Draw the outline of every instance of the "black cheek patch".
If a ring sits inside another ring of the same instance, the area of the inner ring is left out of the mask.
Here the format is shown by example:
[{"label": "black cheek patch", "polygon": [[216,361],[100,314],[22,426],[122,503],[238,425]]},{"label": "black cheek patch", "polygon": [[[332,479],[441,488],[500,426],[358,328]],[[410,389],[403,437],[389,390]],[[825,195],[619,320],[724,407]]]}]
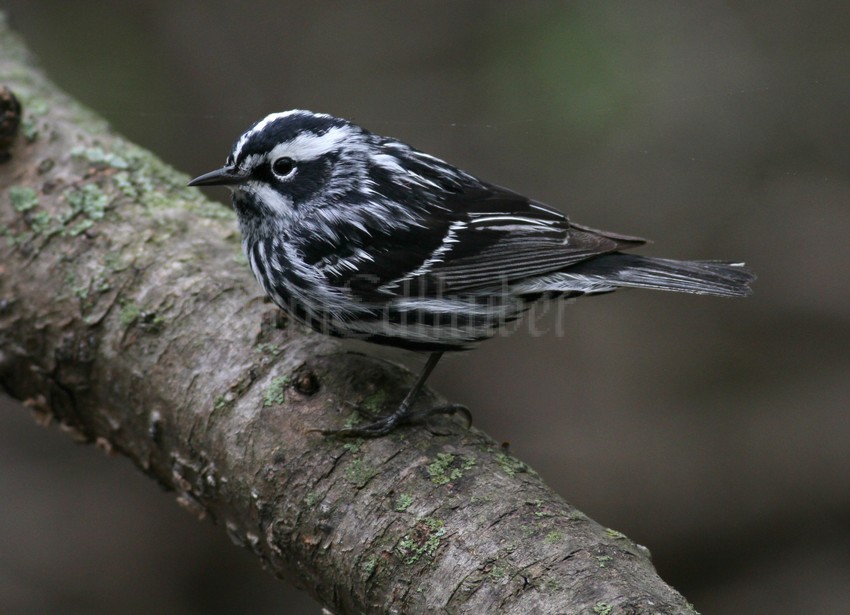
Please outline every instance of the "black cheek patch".
[{"label": "black cheek patch", "polygon": [[321,191],[327,181],[328,171],[328,160],[321,158],[313,161],[296,161],[294,173],[286,180],[272,180],[271,183],[282,192],[290,195],[296,205],[300,202],[312,199]]}]

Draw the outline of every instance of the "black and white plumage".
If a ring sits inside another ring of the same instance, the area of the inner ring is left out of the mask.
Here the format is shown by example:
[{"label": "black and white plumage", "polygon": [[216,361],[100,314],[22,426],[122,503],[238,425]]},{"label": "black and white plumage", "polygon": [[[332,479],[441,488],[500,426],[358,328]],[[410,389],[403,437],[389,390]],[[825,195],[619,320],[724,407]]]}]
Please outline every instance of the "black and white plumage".
[{"label": "black and white plumage", "polygon": [[754,276],[739,264],[650,258],[623,253],[646,242],[642,239],[588,228],[570,222],[563,214],[541,203],[482,180],[396,140],[376,135],[344,119],[300,110],[270,114],[238,138],[223,168],[194,179],[190,185],[231,185],[246,256],[264,291],[286,312],[323,333],[434,353],[419,381],[394,417],[346,433],[380,435],[409,417],[413,399],[443,351],[465,349],[495,334],[502,325],[519,317],[533,301],[545,296],[571,297],[609,292],[627,286],[731,297],[747,295]]}]

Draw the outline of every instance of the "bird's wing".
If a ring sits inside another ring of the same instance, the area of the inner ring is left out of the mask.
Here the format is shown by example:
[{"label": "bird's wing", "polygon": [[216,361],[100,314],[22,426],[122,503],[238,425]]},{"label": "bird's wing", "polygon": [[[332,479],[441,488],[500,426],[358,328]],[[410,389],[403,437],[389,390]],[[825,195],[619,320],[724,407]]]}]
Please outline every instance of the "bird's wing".
[{"label": "bird's wing", "polygon": [[395,295],[432,296],[500,286],[515,281],[556,271],[598,255],[641,245],[646,240],[591,229],[572,224],[560,212],[503,188],[482,184],[456,192],[437,207],[430,208],[421,225],[372,236],[364,247],[371,257],[362,259],[356,272],[347,270],[331,281],[336,285],[349,287],[355,295],[365,300],[386,299]]}]

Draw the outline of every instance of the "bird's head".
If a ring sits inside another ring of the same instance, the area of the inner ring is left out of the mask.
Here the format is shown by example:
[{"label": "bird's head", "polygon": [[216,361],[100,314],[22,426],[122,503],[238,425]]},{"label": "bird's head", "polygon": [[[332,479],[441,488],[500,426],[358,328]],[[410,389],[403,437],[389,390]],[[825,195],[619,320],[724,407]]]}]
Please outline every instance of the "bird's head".
[{"label": "bird's head", "polygon": [[269,115],[249,128],[235,143],[223,167],[195,178],[188,184],[192,186],[228,185],[233,191],[233,204],[242,222],[252,218],[274,218],[284,222],[302,218],[314,209],[329,205],[348,191],[370,190],[365,170],[371,134],[350,122],[328,115],[299,110],[293,110]]},{"label": "bird's head", "polygon": [[430,207],[442,208],[447,194],[460,191],[463,184],[478,181],[437,158],[420,152],[397,140],[376,135],[344,119],[302,110],[293,110],[269,115],[252,126],[237,140],[223,167],[191,180],[190,186],[228,185],[233,192],[233,202],[244,237],[277,235],[321,238],[336,244],[348,236],[390,232],[411,224],[418,225]]}]

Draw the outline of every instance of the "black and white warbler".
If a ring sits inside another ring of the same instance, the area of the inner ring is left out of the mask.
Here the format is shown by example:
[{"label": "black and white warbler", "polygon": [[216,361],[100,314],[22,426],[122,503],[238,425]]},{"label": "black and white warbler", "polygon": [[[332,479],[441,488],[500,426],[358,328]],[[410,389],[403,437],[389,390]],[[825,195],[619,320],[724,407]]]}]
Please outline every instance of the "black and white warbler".
[{"label": "black and white warbler", "polygon": [[191,180],[190,186],[230,185],[245,252],[255,277],[274,302],[296,319],[325,334],[368,341],[431,353],[416,383],[394,413],[361,427],[323,432],[345,435],[380,436],[417,416],[458,411],[463,407],[447,406],[416,414],[412,403],[444,351],[465,349],[495,334],[502,325],[519,317],[533,302],[544,297],[570,297],[606,293],[626,286],[730,297],[748,295],[755,275],[737,263],[666,260],[623,253],[646,242],[642,239],[593,229],[570,222],[563,214],[539,202],[484,181],[395,139],[376,135],[344,119],[302,110],[271,114],[253,125],[237,140],[223,167]]}]

